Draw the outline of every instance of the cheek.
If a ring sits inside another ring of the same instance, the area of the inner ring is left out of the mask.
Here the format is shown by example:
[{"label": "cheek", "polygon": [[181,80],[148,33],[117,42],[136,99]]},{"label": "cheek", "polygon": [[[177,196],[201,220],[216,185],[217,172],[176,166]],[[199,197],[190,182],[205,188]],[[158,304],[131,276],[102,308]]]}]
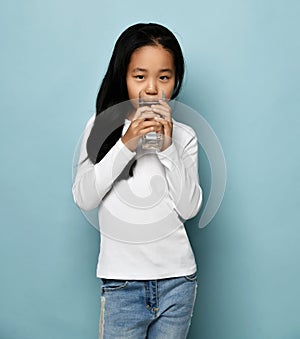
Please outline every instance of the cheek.
[{"label": "cheek", "polygon": [[138,91],[137,86],[133,84],[130,80],[127,80],[126,85],[127,83],[127,89],[128,95],[130,99],[132,98],[136,98],[138,95]]},{"label": "cheek", "polygon": [[137,99],[139,96],[139,92],[138,90],[133,88],[129,88],[128,91],[129,100],[130,99]]},{"label": "cheek", "polygon": [[166,96],[169,98],[171,98],[172,95],[175,87],[175,82],[174,84],[169,86],[167,90]]}]

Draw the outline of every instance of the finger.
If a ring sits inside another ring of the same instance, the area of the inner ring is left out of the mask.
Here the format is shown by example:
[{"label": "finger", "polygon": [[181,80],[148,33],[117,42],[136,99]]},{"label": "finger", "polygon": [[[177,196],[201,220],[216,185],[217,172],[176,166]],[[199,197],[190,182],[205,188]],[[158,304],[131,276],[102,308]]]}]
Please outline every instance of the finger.
[{"label": "finger", "polygon": [[138,119],[142,117],[142,115],[146,114],[150,114],[151,112],[153,115],[153,109],[152,111],[151,107],[147,106],[142,106],[144,107],[139,107],[136,111],[132,120],[134,120]]},{"label": "finger", "polygon": [[163,128],[163,134],[171,136],[172,134],[173,126],[172,122],[169,121],[165,119],[159,118],[155,118],[155,120],[159,122]]},{"label": "finger", "polygon": [[153,114],[151,115],[143,116],[133,121],[136,122],[138,124],[142,124],[146,123],[146,125],[152,125],[150,124],[156,125],[160,122],[156,120],[156,118],[160,118],[157,114]]},{"label": "finger", "polygon": [[136,121],[136,123],[135,130],[138,131],[143,130],[141,129],[153,127],[155,131],[161,128],[161,124],[157,121],[153,119],[151,120],[142,120]]},{"label": "finger", "polygon": [[154,132],[159,133],[159,129],[158,131],[157,127],[153,126],[145,128],[144,128],[139,131],[139,135],[141,136],[151,132]]},{"label": "finger", "polygon": [[168,111],[171,112],[171,108],[168,103],[168,102],[161,100],[159,100],[159,104],[163,107]]},{"label": "finger", "polygon": [[160,101],[158,104],[154,104],[150,106],[153,107],[159,107],[166,110],[167,111],[171,111],[171,107],[165,102],[164,101]]},{"label": "finger", "polygon": [[160,115],[160,117],[164,118],[168,120],[171,120],[171,110],[169,106],[155,105],[156,106],[152,106],[154,112]]},{"label": "finger", "polygon": [[152,119],[152,120],[156,117],[160,117],[160,114],[157,113],[152,110],[150,111],[152,112],[147,112],[142,114],[141,119],[147,120],[148,119]]},{"label": "finger", "polygon": [[164,126],[168,126],[172,127],[172,121],[159,117],[155,117],[154,120],[158,122]]}]

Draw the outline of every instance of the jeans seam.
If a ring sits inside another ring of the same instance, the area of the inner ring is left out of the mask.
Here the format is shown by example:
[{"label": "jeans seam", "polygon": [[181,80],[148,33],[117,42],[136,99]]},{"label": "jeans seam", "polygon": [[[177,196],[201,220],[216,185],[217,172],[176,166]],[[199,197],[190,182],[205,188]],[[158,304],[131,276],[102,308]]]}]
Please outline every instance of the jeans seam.
[{"label": "jeans seam", "polygon": [[105,292],[113,291],[118,290],[125,288],[128,284],[128,281],[125,281],[122,285],[114,287],[104,286],[102,286],[102,290]]},{"label": "jeans seam", "polygon": [[148,307],[149,305],[147,304],[148,294],[148,290],[147,283],[145,280],[144,284],[144,288],[145,294],[144,292],[145,302],[145,306],[148,310],[149,309]]},{"label": "jeans seam", "polygon": [[158,313],[159,309],[159,282],[160,281],[156,280],[156,298],[157,312],[155,313]]},{"label": "jeans seam", "polygon": [[188,281],[192,282],[197,281],[197,272],[193,273],[189,275],[185,275],[184,277],[186,281]]},{"label": "jeans seam", "polygon": [[105,304],[105,297],[103,296],[102,295],[101,300],[100,312],[99,329],[99,339],[103,339],[104,331],[104,320]]}]

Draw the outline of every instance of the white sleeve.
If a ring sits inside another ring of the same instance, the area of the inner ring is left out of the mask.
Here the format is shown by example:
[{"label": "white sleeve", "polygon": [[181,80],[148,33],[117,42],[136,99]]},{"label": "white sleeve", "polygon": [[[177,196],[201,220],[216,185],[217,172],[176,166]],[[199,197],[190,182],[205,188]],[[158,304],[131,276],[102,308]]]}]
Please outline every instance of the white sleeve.
[{"label": "white sleeve", "polygon": [[76,176],[72,188],[73,197],[76,204],[82,209],[86,211],[96,208],[101,202],[106,193],[110,190],[114,182],[122,172],[131,159],[135,156],[135,152],[131,152],[123,143],[120,138],[116,143],[104,157],[101,161],[96,164],[92,163],[88,156],[86,148],[86,143],[93,125],[90,120],[86,127],[82,140]]},{"label": "white sleeve", "polygon": [[169,190],[169,194],[174,204],[174,205],[177,212],[185,221],[195,216],[198,212],[201,206],[202,200],[202,190],[199,184],[198,167],[198,147],[195,135],[185,146],[181,156],[179,154],[174,142],[164,151],[157,153],[162,164],[165,166],[166,178]]}]

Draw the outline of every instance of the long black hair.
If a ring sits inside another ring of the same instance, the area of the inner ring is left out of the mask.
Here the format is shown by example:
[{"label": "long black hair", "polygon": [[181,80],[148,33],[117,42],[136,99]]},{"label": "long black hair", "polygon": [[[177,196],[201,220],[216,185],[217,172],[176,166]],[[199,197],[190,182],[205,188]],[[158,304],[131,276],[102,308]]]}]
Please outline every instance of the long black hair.
[{"label": "long black hair", "polygon": [[121,136],[124,124],[124,120],[127,113],[126,109],[119,109],[117,104],[125,102],[129,100],[126,81],[127,69],[133,52],[139,48],[146,46],[151,46],[160,45],[171,53],[174,59],[176,82],[171,98],[172,99],[176,98],[180,91],[182,85],[184,74],[184,60],[181,48],[174,34],[167,28],[159,24],[153,23],[138,23],[127,28],[120,36],[116,42],[108,68],[99,90],[96,101],[96,118],[94,124],[87,142],[87,150],[88,156],[93,163],[99,162],[114,145]]}]

